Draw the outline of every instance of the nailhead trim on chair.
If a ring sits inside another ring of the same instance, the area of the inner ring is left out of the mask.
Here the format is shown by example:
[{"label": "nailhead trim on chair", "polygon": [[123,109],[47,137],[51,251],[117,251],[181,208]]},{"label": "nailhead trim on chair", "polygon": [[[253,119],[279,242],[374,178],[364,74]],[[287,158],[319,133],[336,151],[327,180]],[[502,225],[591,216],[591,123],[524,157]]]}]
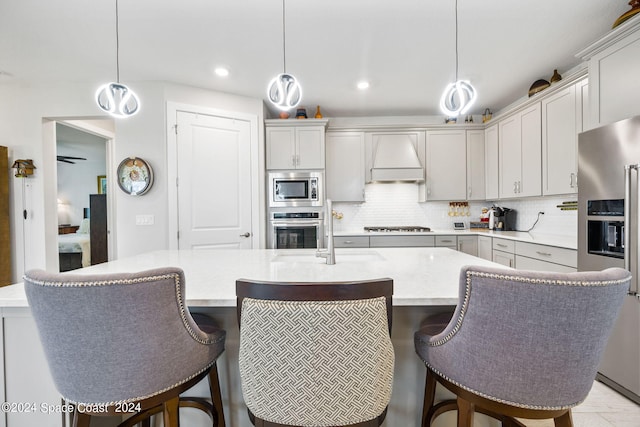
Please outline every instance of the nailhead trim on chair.
[{"label": "nailhead trim on chair", "polygon": [[[186,308],[180,293],[180,275],[173,273],[168,274],[130,279],[116,279],[105,281],[81,282],[82,281],[70,282],[45,281],[29,279],[30,282],[41,286],[64,287],[85,287],[115,285],[129,285],[151,281],[173,279],[175,283],[175,290],[182,322],[193,339],[202,344],[214,344],[224,340],[224,336],[214,340],[205,340],[198,336],[188,323],[186,316]],[[148,395],[123,400],[108,402],[78,402],[65,398],[70,403],[78,405],[93,405],[97,403],[110,406],[144,400],[163,393],[176,387],[192,379],[213,366],[216,362],[216,359],[202,369],[186,378],[174,384],[163,389]]]},{"label": "nailhead trim on chair", "polygon": [[[494,279],[527,283],[582,287],[610,286],[625,282],[625,280],[591,281],[587,282],[581,281],[573,281],[549,279],[535,279],[505,274],[499,274],[474,271],[467,271],[466,276],[465,296],[455,325],[451,332],[441,339],[433,342],[428,342],[422,339],[419,341],[432,347],[441,346],[455,336],[459,330],[463,322],[468,306],[471,290],[471,284],[472,276],[484,277]],[[438,375],[453,384],[463,389],[485,398],[501,403],[522,408],[537,410],[559,410],[570,409],[580,404],[583,400],[570,405],[559,406],[555,407],[546,406],[528,405],[502,399],[486,394],[465,386],[450,378],[445,375],[426,362],[425,363],[428,367]]]},{"label": "nailhead trim on chair", "polygon": [[115,406],[115,405],[128,403],[140,401],[159,395],[176,387],[192,379],[213,366],[216,362],[215,360],[204,368],[184,379],[179,381],[172,385],[153,393],[143,396],[130,398],[130,399],[107,402],[77,402],[71,399],[69,399],[63,396],[64,399],[69,402],[76,405],[80,405],[89,406],[99,404],[97,405]]},{"label": "nailhead trim on chair", "polygon": [[[181,296],[180,291],[180,275],[173,273],[161,275],[141,277],[133,279],[116,279],[105,281],[81,282],[64,282],[44,281],[29,279],[32,283],[43,286],[66,287],[85,287],[115,285],[130,285],[138,283],[168,279],[173,279],[175,283],[175,291],[179,306],[181,318],[185,327],[194,340],[202,344],[214,344],[224,339],[224,337],[213,340],[206,340],[199,337],[191,327],[188,322],[185,313],[187,309]],[[23,280],[26,278],[23,275]]]}]

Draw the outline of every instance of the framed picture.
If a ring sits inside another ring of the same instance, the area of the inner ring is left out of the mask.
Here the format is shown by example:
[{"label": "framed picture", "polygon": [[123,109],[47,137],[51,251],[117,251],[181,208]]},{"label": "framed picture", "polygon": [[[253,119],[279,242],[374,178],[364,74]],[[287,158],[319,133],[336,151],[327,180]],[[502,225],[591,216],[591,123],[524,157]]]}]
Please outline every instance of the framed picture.
[{"label": "framed picture", "polygon": [[97,177],[97,182],[98,194],[106,194],[107,190],[107,180],[105,175],[102,175]]}]

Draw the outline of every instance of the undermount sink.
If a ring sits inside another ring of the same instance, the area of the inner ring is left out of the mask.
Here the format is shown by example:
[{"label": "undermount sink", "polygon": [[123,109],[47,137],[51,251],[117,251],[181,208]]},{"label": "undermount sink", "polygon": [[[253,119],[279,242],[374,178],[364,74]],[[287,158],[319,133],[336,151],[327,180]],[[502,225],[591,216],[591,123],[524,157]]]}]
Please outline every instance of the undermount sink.
[{"label": "undermount sink", "polygon": [[[336,263],[345,262],[345,263],[364,262],[383,261],[385,258],[375,251],[362,251],[364,252],[336,253]],[[307,252],[302,254],[292,253],[285,253],[276,255],[270,260],[273,262],[309,263],[325,264],[325,260],[322,258],[316,257],[315,252]]]}]

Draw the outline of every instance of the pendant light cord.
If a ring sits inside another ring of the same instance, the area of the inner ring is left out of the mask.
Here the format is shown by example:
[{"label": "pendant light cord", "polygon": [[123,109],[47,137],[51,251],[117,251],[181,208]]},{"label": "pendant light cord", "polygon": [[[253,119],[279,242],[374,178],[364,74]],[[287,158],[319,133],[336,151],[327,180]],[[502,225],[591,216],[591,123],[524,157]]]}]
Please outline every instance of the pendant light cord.
[{"label": "pendant light cord", "polygon": [[119,61],[119,23],[118,4],[118,0],[115,1],[116,7],[115,6],[116,26],[116,58],[117,76],[116,83],[120,83]]},{"label": "pendant light cord", "polygon": [[458,0],[455,0],[455,58],[456,56],[455,63],[455,82],[459,81],[458,80]]},{"label": "pendant light cord", "polygon": [[286,25],[285,4],[285,0],[283,0],[282,3],[282,24],[283,46],[283,73],[286,73]]}]

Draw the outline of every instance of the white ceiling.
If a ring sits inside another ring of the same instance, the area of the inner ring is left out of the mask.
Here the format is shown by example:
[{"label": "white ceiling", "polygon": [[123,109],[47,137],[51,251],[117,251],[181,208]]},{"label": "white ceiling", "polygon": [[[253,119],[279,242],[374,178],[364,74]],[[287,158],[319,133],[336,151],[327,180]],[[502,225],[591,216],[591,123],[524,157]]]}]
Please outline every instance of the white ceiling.
[{"label": "white ceiling", "polygon": [[[439,115],[438,102],[445,85],[455,78],[455,15],[454,0],[286,0],[286,39],[287,71],[295,75],[303,86],[303,104],[311,114],[319,104],[325,116]],[[282,71],[282,0],[119,0],[120,26],[120,80],[134,88],[137,81],[166,81],[264,99],[269,80]],[[470,113],[481,114],[486,107],[496,111],[526,95],[530,86],[537,78],[549,79],[557,67],[561,74],[580,63],[575,54],[609,31],[616,18],[629,9],[627,0],[459,0],[459,77],[471,80],[478,92],[478,101]],[[115,80],[115,0],[0,0],[0,84],[19,82],[50,82],[65,81],[102,83]],[[212,70],[223,64],[232,73],[226,78],[217,77]],[[371,88],[364,93],[354,86],[362,78],[371,81]]]}]

